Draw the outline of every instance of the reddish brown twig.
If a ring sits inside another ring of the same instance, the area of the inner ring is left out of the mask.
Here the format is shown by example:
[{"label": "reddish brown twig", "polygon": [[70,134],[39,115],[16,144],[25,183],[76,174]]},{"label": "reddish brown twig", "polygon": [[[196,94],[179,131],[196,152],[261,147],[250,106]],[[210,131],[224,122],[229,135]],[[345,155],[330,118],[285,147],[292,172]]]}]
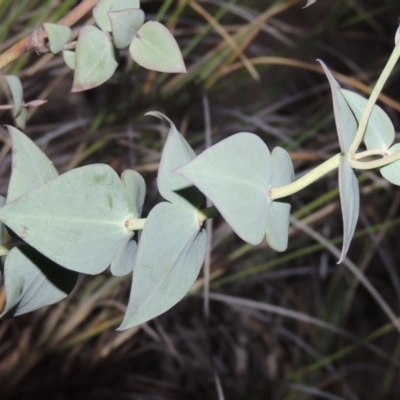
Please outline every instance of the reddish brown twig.
[{"label": "reddish brown twig", "polygon": [[[35,50],[39,53],[43,53],[48,51],[44,42],[47,36],[45,32],[41,26],[33,32],[0,55],[0,69],[2,69],[25,53],[31,50]],[[84,0],[57,23],[68,26],[71,26],[84,16],[88,12],[100,1],[98,0]]]}]

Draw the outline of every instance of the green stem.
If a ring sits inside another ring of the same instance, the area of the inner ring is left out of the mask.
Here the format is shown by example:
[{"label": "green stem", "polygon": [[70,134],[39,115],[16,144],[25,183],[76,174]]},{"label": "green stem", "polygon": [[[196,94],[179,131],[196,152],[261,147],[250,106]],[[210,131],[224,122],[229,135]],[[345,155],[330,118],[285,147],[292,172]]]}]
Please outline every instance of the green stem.
[{"label": "green stem", "polygon": [[359,125],[355,138],[348,151],[350,154],[356,152],[363,138],[369,119],[370,115],[382,89],[398,60],[400,56],[400,44],[397,44],[394,48],[392,53],[375,86],[369,98],[361,119]]},{"label": "green stem", "polygon": [[126,228],[131,232],[138,230],[142,230],[144,227],[146,220],[147,219],[143,219],[129,218],[125,223]]},{"label": "green stem", "polygon": [[4,256],[8,254],[9,251],[10,250],[5,247],[1,245],[0,246],[0,256]]},{"label": "green stem", "polygon": [[343,156],[340,152],[320,165],[297,180],[288,185],[281,187],[271,189],[270,198],[272,201],[281,198],[287,197],[303,189],[323,176],[339,167],[340,159]]},{"label": "green stem", "polygon": [[376,156],[380,156],[382,157],[387,155],[387,151],[374,149],[375,150],[368,150],[358,153],[352,155],[352,159],[355,160],[359,160],[367,157]]},{"label": "green stem", "polygon": [[199,225],[202,226],[207,219],[213,218],[219,215],[219,212],[216,207],[212,206],[198,211],[198,215]]},{"label": "green stem", "polygon": [[355,169],[362,170],[368,170],[372,169],[379,168],[397,161],[400,160],[400,151],[397,151],[397,152],[389,156],[384,157],[380,159],[367,162],[352,160],[350,162],[351,167]]}]

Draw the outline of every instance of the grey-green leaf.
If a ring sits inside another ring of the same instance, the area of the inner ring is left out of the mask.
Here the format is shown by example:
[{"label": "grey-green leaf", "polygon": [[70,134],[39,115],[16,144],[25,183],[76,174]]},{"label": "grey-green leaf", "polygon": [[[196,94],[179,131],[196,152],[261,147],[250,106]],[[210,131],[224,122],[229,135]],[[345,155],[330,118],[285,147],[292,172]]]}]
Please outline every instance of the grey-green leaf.
[{"label": "grey-green leaf", "polygon": [[75,51],[69,50],[63,50],[63,55],[64,61],[69,68],[73,70],[75,70],[75,59],[76,59],[75,55]]},{"label": "grey-green leaf", "polygon": [[[0,220],[0,246],[3,242],[4,234],[4,225]],[[6,198],[4,196],[0,196],[0,208],[4,206],[6,203]],[[0,275],[0,283],[1,281],[1,273]]]},{"label": "grey-green leaf", "polygon": [[[379,106],[375,105],[370,116],[366,130],[364,134],[364,141],[368,150],[387,150],[393,142],[395,137],[395,130],[393,124],[387,114]],[[367,104],[368,100],[356,93],[345,89],[340,89],[358,121],[360,121]]]},{"label": "grey-green leaf", "polygon": [[108,13],[112,28],[112,35],[114,44],[116,48],[121,49],[128,48],[134,36],[138,31],[144,23],[145,17],[144,11],[138,8],[134,8],[132,9],[126,9],[118,11],[109,11]]},{"label": "grey-green leaf", "polygon": [[22,85],[20,80],[17,76],[13,75],[5,75],[5,79],[10,89],[13,101],[13,116],[16,117],[19,115],[22,109],[23,105],[23,90]]},{"label": "grey-green leaf", "polygon": [[267,191],[271,186],[272,178],[272,165],[270,153],[264,142],[254,134],[248,133],[238,133],[216,144],[205,151],[192,161],[177,171],[196,185],[213,203],[232,228],[244,241],[255,245],[260,243],[264,237],[266,232],[270,203]]},{"label": "grey-green leaf", "polygon": [[25,129],[28,115],[27,108],[24,106],[23,106],[20,112],[15,118],[15,123],[17,127],[21,129]]},{"label": "grey-green leaf", "polygon": [[349,106],[341,91],[341,87],[340,86],[327,67],[323,62],[319,60],[326,74],[330,84],[332,95],[334,112],[336,125],[340,146],[342,152],[346,153],[353,142],[355,138],[357,130],[357,122],[352,111]]},{"label": "grey-green leaf", "polygon": [[192,183],[185,178],[175,172],[176,169],[186,164],[195,158],[195,153],[185,139],[176,128],[172,121],[162,113],[156,112],[150,112],[145,115],[151,115],[166,121],[170,127],[165,145],[162,153],[157,180],[158,189],[163,198],[175,204],[190,205],[199,208],[205,206],[205,201],[204,197]]},{"label": "grey-green leaf", "polygon": [[134,218],[139,218],[141,215],[145,198],[146,190],[146,185],[144,180],[142,176],[137,172],[129,169],[124,171],[121,175],[121,180],[125,189],[129,203],[130,209],[132,213]]},{"label": "grey-green leaf", "polygon": [[338,264],[344,260],[352,240],[355,230],[359,215],[360,201],[360,197],[358,180],[355,173],[351,167],[348,159],[346,156],[341,158],[339,168],[339,187],[343,221],[343,244],[341,256]]},{"label": "grey-green leaf", "polygon": [[[392,163],[381,168],[380,171],[383,177],[390,182],[395,185],[396,185],[400,186],[400,161],[395,161],[397,162]],[[387,153],[388,155],[392,155],[395,153],[400,151],[400,143],[395,144],[395,145],[388,149]]]},{"label": "grey-green leaf", "polygon": [[150,21],[145,23],[135,35],[129,48],[129,52],[133,60],[143,67],[155,71],[170,73],[186,73],[186,68],[179,47],[174,37],[166,27],[160,23],[155,21]]},{"label": "grey-green leaf", "polygon": [[125,316],[119,330],[126,329],[143,323],[163,313],[180,301],[191,288],[197,277],[205,256],[206,242],[206,232],[198,226],[197,214],[190,208],[163,202],[159,204],[150,212],[141,236],[133,278],[129,302]]},{"label": "grey-green leaf", "polygon": [[117,253],[111,264],[110,271],[115,276],[124,276],[130,273],[134,268],[136,260],[137,249],[138,247],[136,242],[132,239],[128,238],[126,242],[121,247]]},{"label": "grey-green leaf", "polygon": [[[269,216],[267,222],[267,241],[271,248],[277,251],[285,251],[288,245],[289,223],[291,205],[289,198],[274,200],[270,207]],[[294,178],[294,171],[291,159],[287,151],[280,147],[275,147],[272,152],[272,180],[271,187],[274,188],[281,187],[290,184]]]},{"label": "grey-green leaf", "polygon": [[121,181],[116,173],[108,165],[95,164],[72,170],[16,199],[0,209],[0,219],[25,241],[50,259],[68,269],[89,274],[97,274],[103,271],[109,266],[121,247],[132,234],[125,226],[126,220],[134,216],[130,209],[130,203]]},{"label": "grey-green leaf", "polygon": [[15,316],[27,313],[55,303],[66,297],[72,290],[75,285],[77,278],[77,274],[67,270],[54,263],[30,247],[25,245],[20,248],[14,247],[7,256],[5,262],[4,271],[6,295],[6,305],[0,317],[6,315],[11,316]]},{"label": "grey-green leaf", "polygon": [[57,177],[58,173],[52,163],[37,145],[22,132],[11,126],[7,126],[9,132],[12,140],[12,170],[7,197],[7,202],[10,202],[41,185]]},{"label": "grey-green leaf", "polygon": [[108,13],[110,11],[118,11],[127,9],[140,8],[140,0],[100,0],[96,6],[93,10],[93,16],[98,26],[104,31],[110,32],[112,31],[112,27]]},{"label": "grey-green leaf", "polygon": [[71,29],[67,26],[58,24],[50,23],[44,23],[43,25],[46,32],[48,36],[50,50],[53,54],[57,54],[63,50],[63,46],[70,40],[72,33]]},{"label": "grey-green leaf", "polygon": [[118,65],[113,45],[108,35],[96,27],[87,25],[81,29],[77,43],[75,54],[75,71],[72,92],[78,92],[90,89],[99,86],[110,78],[114,73]]}]

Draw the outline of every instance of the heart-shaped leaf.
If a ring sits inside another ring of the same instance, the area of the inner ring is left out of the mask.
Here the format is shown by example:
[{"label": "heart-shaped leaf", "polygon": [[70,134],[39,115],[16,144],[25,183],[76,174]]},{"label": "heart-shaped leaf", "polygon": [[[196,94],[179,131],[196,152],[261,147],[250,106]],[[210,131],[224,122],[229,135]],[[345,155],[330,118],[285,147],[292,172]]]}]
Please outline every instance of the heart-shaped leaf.
[{"label": "heart-shaped leaf", "polygon": [[23,105],[23,90],[22,85],[20,80],[17,76],[13,75],[5,75],[5,79],[10,89],[13,101],[13,117],[17,117],[21,112]]},{"label": "heart-shaped leaf", "polygon": [[[400,186],[400,161],[395,161],[397,162],[392,163],[381,168],[380,171],[383,177],[390,182],[395,185],[396,185]],[[388,155],[392,155],[395,153],[400,151],[400,143],[395,144],[395,145],[388,149],[387,153]]]},{"label": "heart-shaped leaf", "polygon": [[20,248],[14,247],[6,257],[4,269],[6,296],[6,304],[4,309],[0,316],[9,315],[15,316],[30,312],[55,303],[66,297],[72,290],[75,285],[77,278],[77,274],[71,271],[65,269],[54,263],[30,247],[25,245]]},{"label": "heart-shaped leaf", "polygon": [[110,32],[112,31],[112,27],[109,15],[108,13],[111,11],[117,11],[129,9],[140,8],[140,0],[100,0],[97,5],[93,9],[93,16],[97,24],[103,31]]},{"label": "heart-shaped leaf", "polygon": [[341,158],[339,166],[339,185],[340,197],[343,221],[343,227],[344,231],[343,238],[343,244],[341,256],[338,264],[342,262],[346,255],[355,231],[356,225],[359,217],[360,199],[358,180],[355,173],[351,167],[348,158],[345,156]]},{"label": "heart-shaped leaf", "polygon": [[[393,142],[395,137],[395,130],[393,124],[387,114],[379,106],[375,105],[370,116],[366,130],[364,134],[364,141],[368,150],[387,150]],[[356,93],[342,88],[341,91],[359,123],[365,110],[368,100]]]},{"label": "heart-shaped leaf", "polygon": [[113,45],[108,35],[96,27],[87,25],[81,29],[77,43],[75,54],[75,71],[72,92],[78,92],[90,89],[99,86],[110,78],[114,73],[118,65],[115,54]]},{"label": "heart-shaped leaf", "polygon": [[66,64],[70,69],[75,70],[75,59],[76,59],[75,55],[75,51],[69,50],[65,50],[64,49],[63,54],[64,61]]},{"label": "heart-shaped leaf", "polygon": [[58,174],[52,163],[39,147],[22,132],[11,126],[7,126],[9,132],[12,139],[12,170],[7,197],[7,202],[10,202],[41,185],[46,183],[56,178]]},{"label": "heart-shaped leaf", "polygon": [[117,174],[108,165],[96,164],[72,170],[16,199],[0,209],[0,219],[25,241],[50,259],[64,267],[73,270],[89,274],[97,274],[105,270],[110,264],[121,247],[132,234],[125,226],[126,221],[135,215],[130,208],[130,203],[124,187]]},{"label": "heart-shaped leaf", "polygon": [[135,35],[129,48],[129,52],[133,60],[143,67],[155,71],[170,73],[186,73],[186,68],[179,47],[174,37],[165,26],[158,22],[154,21],[149,21],[144,24]]},{"label": "heart-shaped leaf", "polygon": [[341,87],[340,86],[324,63],[319,60],[328,78],[330,84],[332,95],[335,119],[336,125],[340,146],[342,152],[346,153],[354,140],[357,132],[357,123],[353,113],[341,91]]},{"label": "heart-shaped leaf", "polygon": [[50,23],[44,23],[43,25],[46,32],[48,36],[49,42],[50,51],[54,54],[56,54],[63,50],[63,46],[70,40],[72,32],[68,26],[58,24]]},{"label": "heart-shaped leaf", "polygon": [[[290,209],[291,208],[290,199],[287,198],[283,199],[274,200],[271,205],[267,222],[267,241],[271,248],[277,251],[286,251],[288,244]],[[291,183],[294,178],[294,171],[291,159],[287,151],[279,147],[275,147],[272,152],[272,180],[271,184],[272,188],[282,187]]]},{"label": "heart-shaped leaf", "polygon": [[175,204],[188,205],[198,208],[205,206],[205,201],[204,197],[192,183],[185,178],[175,172],[176,169],[186,164],[195,158],[195,153],[185,139],[176,128],[172,121],[162,113],[156,112],[150,112],[145,115],[152,115],[165,121],[170,125],[170,129],[167,138],[162,154],[158,173],[157,182],[159,191],[163,198]]},{"label": "heart-shaped leaf", "polygon": [[126,9],[118,11],[108,11],[109,18],[111,22],[113,41],[116,48],[121,49],[128,48],[134,36],[142,26],[144,24],[145,16],[144,11],[138,8],[131,9]]},{"label": "heart-shaped leaf", "polygon": [[124,171],[121,175],[121,180],[125,189],[130,206],[130,210],[132,213],[134,218],[139,218],[141,215],[145,198],[146,190],[146,185],[144,180],[142,176],[137,172],[129,169]]},{"label": "heart-shaped leaf", "polygon": [[142,233],[135,266],[129,302],[125,316],[119,330],[126,329],[145,322],[163,313],[179,302],[190,289],[197,277],[205,256],[206,244],[206,232],[199,227],[196,213],[190,208],[163,202],[153,208],[148,217]]},{"label": "heart-shaped leaf", "polygon": [[216,144],[205,151],[192,161],[177,170],[182,175],[195,184],[213,203],[232,228],[243,240],[255,245],[260,243],[265,235],[270,203],[267,193],[272,181],[272,165],[270,153],[266,145],[259,137],[250,133],[238,133]]},{"label": "heart-shaped leaf", "polygon": [[113,276],[123,276],[129,274],[134,268],[136,260],[137,249],[138,247],[136,242],[132,239],[128,238],[126,242],[121,247],[117,253],[111,264],[110,270]]}]

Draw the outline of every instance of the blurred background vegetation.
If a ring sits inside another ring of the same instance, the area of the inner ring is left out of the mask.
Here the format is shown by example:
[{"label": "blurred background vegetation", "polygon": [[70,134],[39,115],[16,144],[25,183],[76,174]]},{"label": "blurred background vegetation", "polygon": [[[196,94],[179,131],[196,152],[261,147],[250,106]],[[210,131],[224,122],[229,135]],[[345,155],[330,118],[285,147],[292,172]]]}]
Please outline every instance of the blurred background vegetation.
[{"label": "blurred background vegetation", "polygon": [[[292,225],[288,250],[280,255],[263,244],[253,247],[241,242],[222,219],[215,219],[212,239],[209,320],[203,314],[204,278],[200,276],[191,293],[172,310],[145,325],[122,332],[114,331],[121,321],[128,297],[131,277],[116,278],[107,273],[94,277],[82,276],[74,292],[64,302],[15,319],[0,321],[0,399],[131,399],[135,400],[232,399],[400,399],[400,336],[378,303],[349,271],[346,264],[338,265],[334,249],[341,247],[342,223],[335,173],[292,198]],[[392,0],[318,0],[316,4],[303,10],[306,0],[215,0],[141,1],[147,20],[160,20],[172,30],[183,52],[188,71],[187,75],[164,75],[139,68],[125,55],[117,72],[105,85],[87,92],[71,94],[72,74],[59,56],[27,54],[2,72],[18,74],[23,83],[26,100],[45,98],[49,102],[32,113],[26,131],[52,160],[60,172],[89,163],[108,163],[118,172],[131,167],[143,174],[148,186],[145,215],[159,200],[155,179],[167,128],[144,113],[153,110],[165,112],[199,153],[205,146],[204,102],[209,102],[213,143],[242,130],[258,134],[271,148],[280,144],[291,153],[298,176],[339,151],[328,84],[316,59],[323,59],[343,86],[367,95],[392,50],[400,12],[400,4]],[[400,190],[387,184],[376,172],[361,174],[361,215],[349,257],[395,312],[400,316],[400,248],[398,244]],[[77,4],[77,0],[0,0],[0,53],[46,21],[55,22]],[[391,77],[379,102],[392,119],[398,133],[400,124],[399,66]],[[10,142],[4,127],[0,126],[1,195],[6,193],[10,170]],[[13,123],[10,114],[0,113],[1,124]],[[90,15],[74,27],[74,32],[91,19]],[[0,104],[8,103],[4,91],[0,92]],[[0,308],[4,301],[4,291],[0,291]]]}]

